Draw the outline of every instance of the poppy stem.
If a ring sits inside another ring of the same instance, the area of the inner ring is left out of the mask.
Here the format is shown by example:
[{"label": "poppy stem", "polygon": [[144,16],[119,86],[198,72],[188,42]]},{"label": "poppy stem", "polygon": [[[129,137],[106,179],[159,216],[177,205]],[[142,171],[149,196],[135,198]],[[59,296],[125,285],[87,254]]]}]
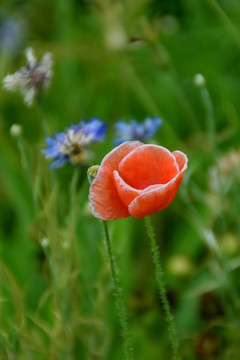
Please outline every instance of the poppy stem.
[{"label": "poppy stem", "polygon": [[159,290],[161,299],[165,313],[168,324],[168,328],[173,355],[173,360],[180,360],[179,350],[179,346],[177,336],[176,330],[171,312],[170,306],[168,302],[165,288],[164,283],[164,276],[159,257],[159,253],[152,225],[150,216],[145,217],[145,222],[147,230],[148,235],[151,242],[151,246],[153,255],[153,260],[155,264],[156,276],[157,283]]},{"label": "poppy stem", "polygon": [[108,230],[107,222],[106,221],[102,221],[104,230],[106,251],[109,261],[111,270],[113,286],[113,290],[115,297],[116,301],[116,305],[121,326],[122,330],[122,333],[124,341],[124,347],[125,355],[127,360],[131,360],[132,358],[132,347],[130,342],[130,338],[127,321],[126,312],[122,297],[120,285],[120,282],[117,274],[116,265],[113,255],[112,250],[112,246]]}]

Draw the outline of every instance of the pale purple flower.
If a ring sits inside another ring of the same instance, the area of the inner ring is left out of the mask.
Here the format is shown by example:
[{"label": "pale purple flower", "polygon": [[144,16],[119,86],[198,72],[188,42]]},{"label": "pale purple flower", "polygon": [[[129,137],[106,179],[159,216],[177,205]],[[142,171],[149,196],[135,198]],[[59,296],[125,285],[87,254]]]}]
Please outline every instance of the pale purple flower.
[{"label": "pale purple flower", "polygon": [[24,98],[24,102],[29,106],[33,105],[34,100],[40,91],[48,87],[52,76],[52,57],[51,53],[45,53],[40,61],[38,62],[31,48],[28,48],[26,51],[27,64],[15,73],[11,75],[7,75],[3,80],[3,87],[12,92],[20,92]]}]

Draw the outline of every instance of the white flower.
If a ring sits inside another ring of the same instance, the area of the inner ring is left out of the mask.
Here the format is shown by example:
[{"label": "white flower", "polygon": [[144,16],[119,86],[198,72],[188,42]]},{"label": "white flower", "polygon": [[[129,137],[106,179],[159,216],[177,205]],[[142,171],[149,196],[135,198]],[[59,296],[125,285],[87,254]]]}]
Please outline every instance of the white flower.
[{"label": "white flower", "polygon": [[47,88],[49,86],[52,75],[52,57],[51,53],[45,53],[39,63],[37,63],[37,60],[31,48],[28,48],[26,51],[27,64],[15,73],[11,75],[7,75],[3,80],[3,87],[10,91],[15,92],[19,92],[23,95],[25,103],[29,106],[31,106],[36,96],[43,88]]}]

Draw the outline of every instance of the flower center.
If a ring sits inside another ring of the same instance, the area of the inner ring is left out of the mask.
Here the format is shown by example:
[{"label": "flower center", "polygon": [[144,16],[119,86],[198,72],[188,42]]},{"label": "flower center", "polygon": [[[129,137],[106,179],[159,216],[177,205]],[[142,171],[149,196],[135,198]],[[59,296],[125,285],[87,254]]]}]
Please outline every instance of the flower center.
[{"label": "flower center", "polygon": [[32,86],[37,87],[41,87],[45,79],[45,74],[42,72],[36,69],[30,71],[29,76],[29,84],[30,88]]},{"label": "flower center", "polygon": [[65,139],[61,145],[59,151],[63,156],[69,156],[71,163],[75,164],[82,163],[87,160],[88,156],[88,154],[85,148],[91,141],[91,139],[92,135],[84,135],[81,130],[70,129],[67,133]]}]

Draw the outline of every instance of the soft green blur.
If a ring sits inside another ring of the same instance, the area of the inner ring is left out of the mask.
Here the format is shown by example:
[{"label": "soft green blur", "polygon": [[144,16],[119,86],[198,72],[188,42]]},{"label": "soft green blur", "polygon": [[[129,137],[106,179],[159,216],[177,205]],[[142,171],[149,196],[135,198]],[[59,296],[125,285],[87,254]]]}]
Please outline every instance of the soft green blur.
[{"label": "soft green blur", "polygon": [[[53,53],[54,73],[51,85],[44,95],[42,108],[49,135],[62,131],[71,124],[93,116],[102,118],[109,125],[106,140],[91,147],[94,157],[90,165],[98,164],[113,147],[114,122],[121,118],[143,121],[146,116],[160,115],[164,122],[153,141],[172,150],[182,150],[189,157],[189,166],[180,189],[173,203],[165,210],[152,216],[166,281],[167,294],[174,314],[183,360],[238,360],[240,356],[240,155],[239,131],[240,98],[240,3],[233,0],[135,0],[114,1],[106,0],[2,0],[0,6],[0,75],[1,79],[25,64],[24,49],[31,46],[38,57],[49,51]],[[88,205],[88,184],[85,166],[78,170],[68,165],[52,172],[41,151],[45,143],[36,106],[26,108],[20,95],[8,92],[0,86],[0,360],[98,360],[124,360],[121,331],[112,293],[110,271],[105,253],[101,223],[91,215]],[[171,360],[171,355],[165,321],[156,286],[151,252],[143,221],[132,218],[108,222],[129,321],[135,360]],[[18,139],[10,136],[10,128],[14,123],[22,125],[22,148]],[[17,20],[19,29],[11,38],[11,30]],[[11,25],[6,32],[6,22],[11,20]],[[24,148],[26,159],[20,150]]]}]

